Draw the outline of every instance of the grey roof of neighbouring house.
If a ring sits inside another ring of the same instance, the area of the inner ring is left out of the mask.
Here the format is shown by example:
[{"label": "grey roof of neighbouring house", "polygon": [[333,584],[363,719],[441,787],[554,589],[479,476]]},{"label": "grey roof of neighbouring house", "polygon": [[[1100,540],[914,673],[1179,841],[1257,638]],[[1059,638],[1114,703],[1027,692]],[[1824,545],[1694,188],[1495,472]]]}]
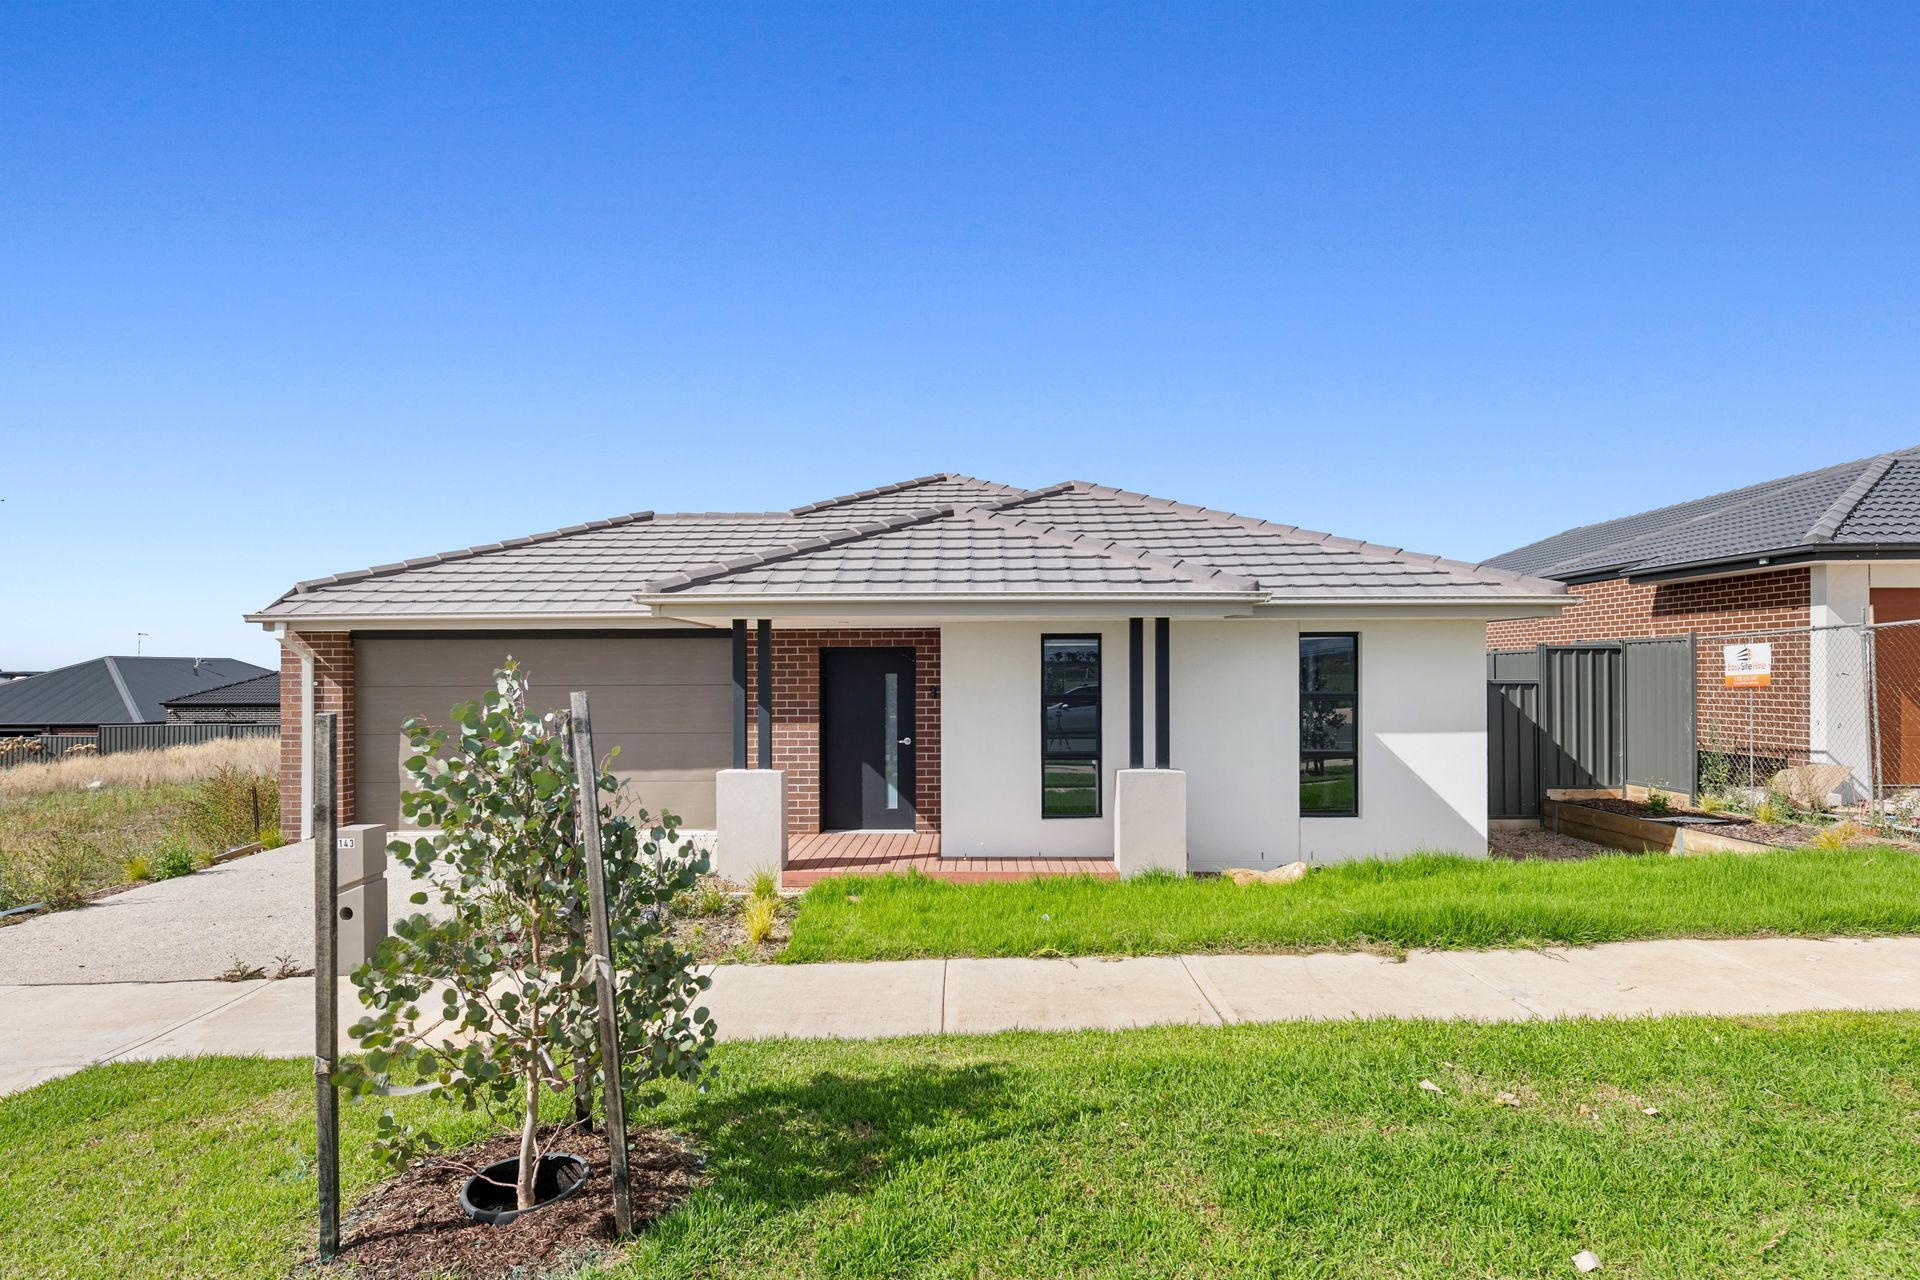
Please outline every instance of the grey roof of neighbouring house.
[{"label": "grey roof of neighbouring house", "polygon": [[166,699],[163,704],[167,708],[190,707],[279,707],[281,698],[279,673],[270,671],[265,674],[249,677],[220,686]]},{"label": "grey roof of neighbouring house", "polygon": [[1532,597],[1562,593],[1561,584],[1330,536],[1081,482],[1028,490],[954,474],[937,474],[775,513],[637,514],[299,584],[256,615],[257,621],[333,618],[633,615],[637,596],[669,610],[673,598],[840,595],[966,597],[1019,595],[1181,597],[1410,599]]},{"label": "grey roof of neighbouring house", "polygon": [[1646,512],[1572,529],[1493,557],[1487,564],[1569,582],[1615,577],[1679,576],[1702,569],[1728,570],[1747,567],[1764,558],[1769,563],[1847,558],[1907,549],[1920,557],[1920,446],[1764,482]]},{"label": "grey roof of neighbouring house", "polygon": [[0,729],[58,725],[91,725],[160,722],[165,720],[164,702],[180,696],[229,685],[238,680],[272,674],[266,667],[229,658],[110,656],[79,663],[0,685]]}]

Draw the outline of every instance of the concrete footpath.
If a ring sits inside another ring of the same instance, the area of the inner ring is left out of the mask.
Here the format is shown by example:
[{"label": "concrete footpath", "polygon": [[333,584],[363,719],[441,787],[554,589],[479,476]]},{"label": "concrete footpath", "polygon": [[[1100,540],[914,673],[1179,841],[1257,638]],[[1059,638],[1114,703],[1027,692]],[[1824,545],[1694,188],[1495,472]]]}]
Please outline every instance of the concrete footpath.
[{"label": "concrete footpath", "polygon": [[[1403,962],[1366,954],[1242,955],[1058,960],[970,959],[851,964],[725,966],[714,969],[709,1001],[724,1039],[873,1037],[1018,1029],[1066,1030],[1388,1017],[1517,1021],[1543,1018],[1677,1014],[1768,1014],[1794,1011],[1920,1009],[1920,937],[1867,939],[1670,940],[1535,951],[1412,952]],[[94,1063],[204,1054],[310,1055],[312,1048],[313,979],[237,983],[201,981],[0,986],[0,1093],[17,1091]],[[342,981],[342,1024],[351,1025],[360,1008],[351,987]]]}]

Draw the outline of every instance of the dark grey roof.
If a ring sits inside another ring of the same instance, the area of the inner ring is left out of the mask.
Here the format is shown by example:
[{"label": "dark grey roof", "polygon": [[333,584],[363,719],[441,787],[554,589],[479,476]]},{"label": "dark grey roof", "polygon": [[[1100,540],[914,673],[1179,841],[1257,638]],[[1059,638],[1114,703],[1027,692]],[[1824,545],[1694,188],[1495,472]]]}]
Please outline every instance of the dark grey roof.
[{"label": "dark grey roof", "polygon": [[1232,596],[1248,600],[1511,597],[1560,593],[1558,584],[1081,482],[1028,490],[945,472],[776,513],[638,515],[302,583],[252,618],[259,621],[400,616],[633,616],[637,597],[660,601],[699,595],[752,597],[850,593],[877,596],[1059,595]]},{"label": "dark grey roof", "polygon": [[280,706],[280,675],[274,671],[216,687],[166,699],[163,705],[168,708],[187,707],[211,707]]},{"label": "dark grey roof", "polygon": [[270,673],[267,668],[231,658],[112,656],[99,658],[0,685],[0,728],[16,729],[56,725],[93,725],[165,721],[164,700]]},{"label": "dark grey roof", "polygon": [[1734,568],[1759,560],[1845,558],[1865,552],[1910,548],[1920,555],[1920,446],[1768,481],[1642,513],[1572,529],[1492,558],[1489,565],[1571,582],[1619,576],[1679,575],[1696,568]]}]

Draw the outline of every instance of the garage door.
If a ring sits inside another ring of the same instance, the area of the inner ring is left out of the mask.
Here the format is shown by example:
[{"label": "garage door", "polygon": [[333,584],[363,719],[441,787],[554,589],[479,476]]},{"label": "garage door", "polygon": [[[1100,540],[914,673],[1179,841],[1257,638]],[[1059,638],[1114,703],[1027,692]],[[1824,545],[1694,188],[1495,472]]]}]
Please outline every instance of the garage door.
[{"label": "garage door", "polygon": [[634,802],[655,812],[672,811],[689,829],[714,826],[714,772],[730,764],[731,646],[726,633],[639,633],[608,637],[540,634],[445,638],[356,637],[357,820],[398,826],[403,761],[409,753],[401,725],[413,715],[444,726],[452,705],[482,696],[492,685],[492,673],[510,655],[520,661],[529,681],[531,709],[564,711],[571,691],[584,689],[590,694],[597,753],[620,747],[613,771],[629,783]]}]

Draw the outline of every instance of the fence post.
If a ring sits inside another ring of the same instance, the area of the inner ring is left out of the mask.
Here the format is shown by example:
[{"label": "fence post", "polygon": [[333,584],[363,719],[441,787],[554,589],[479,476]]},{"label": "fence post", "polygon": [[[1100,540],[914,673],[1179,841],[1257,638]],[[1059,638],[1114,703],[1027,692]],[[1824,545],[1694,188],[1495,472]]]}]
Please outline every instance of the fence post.
[{"label": "fence post", "polygon": [[1861,638],[1863,653],[1862,663],[1869,743],[1867,815],[1870,825],[1884,826],[1884,816],[1880,806],[1882,760],[1880,715],[1877,672],[1877,632],[1874,627],[1871,604],[1862,608]]},{"label": "fence post", "polygon": [[609,1147],[616,1232],[622,1238],[632,1233],[632,1208],[624,1101],[614,985],[616,978],[612,953],[598,802],[598,773],[593,748],[588,696],[583,690],[571,693],[571,732],[579,798],[578,821],[584,849],[598,1004],[604,1099],[607,1115],[606,1135]]},{"label": "fence post", "polygon": [[314,890],[315,953],[315,1060],[317,1143],[316,1173],[319,1225],[318,1253],[324,1263],[338,1255],[340,1242],[338,1093],[334,1082],[338,1037],[337,921],[335,904],[338,870],[336,839],[335,785],[337,713],[329,712],[315,718],[315,789],[311,807],[315,877]]}]

